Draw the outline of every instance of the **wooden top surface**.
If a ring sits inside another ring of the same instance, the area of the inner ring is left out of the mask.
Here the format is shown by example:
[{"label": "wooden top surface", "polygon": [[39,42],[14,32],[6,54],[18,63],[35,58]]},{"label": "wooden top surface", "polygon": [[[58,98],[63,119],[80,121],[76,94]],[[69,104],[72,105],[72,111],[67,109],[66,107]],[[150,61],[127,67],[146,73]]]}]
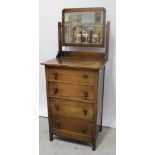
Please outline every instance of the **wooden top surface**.
[{"label": "wooden top surface", "polygon": [[76,68],[91,69],[99,69],[103,68],[106,62],[102,59],[87,59],[75,58],[73,59],[69,58],[61,57],[59,58],[51,59],[43,63],[40,63],[43,65],[57,67],[61,67]]}]

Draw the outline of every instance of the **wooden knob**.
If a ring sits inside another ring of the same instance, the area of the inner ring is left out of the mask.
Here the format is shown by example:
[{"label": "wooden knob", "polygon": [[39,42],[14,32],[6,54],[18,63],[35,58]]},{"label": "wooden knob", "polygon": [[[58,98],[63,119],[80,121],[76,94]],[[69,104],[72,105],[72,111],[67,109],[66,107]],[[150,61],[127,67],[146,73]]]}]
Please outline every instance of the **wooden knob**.
[{"label": "wooden knob", "polygon": [[60,106],[56,105],[55,106],[56,111],[59,111],[59,107]]},{"label": "wooden knob", "polygon": [[83,94],[85,98],[88,97],[88,93],[87,89],[84,89]]},{"label": "wooden knob", "polygon": [[57,122],[56,125],[57,128],[60,128],[60,123]]},{"label": "wooden knob", "polygon": [[58,78],[58,73],[54,72],[53,75],[55,80],[59,79]]},{"label": "wooden knob", "polygon": [[87,113],[87,109],[84,108],[83,111],[83,112],[86,117]]},{"label": "wooden knob", "polygon": [[88,77],[88,74],[84,74],[83,77],[85,79],[89,78]]},{"label": "wooden knob", "polygon": [[58,90],[58,88],[56,86],[54,89],[54,94],[57,94]]},{"label": "wooden knob", "polygon": [[82,129],[81,129],[83,133],[86,133],[87,129],[86,127],[82,127]]}]

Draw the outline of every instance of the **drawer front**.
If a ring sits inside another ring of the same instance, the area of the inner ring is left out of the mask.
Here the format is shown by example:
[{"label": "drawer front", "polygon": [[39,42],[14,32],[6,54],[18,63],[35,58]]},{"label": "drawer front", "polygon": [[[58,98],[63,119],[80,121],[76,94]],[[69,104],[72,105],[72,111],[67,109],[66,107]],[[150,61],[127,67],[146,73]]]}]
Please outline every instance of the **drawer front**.
[{"label": "drawer front", "polygon": [[51,116],[51,127],[57,129],[64,130],[76,133],[78,133],[86,135],[92,135],[92,123],[86,122],[88,121],[84,121],[73,119],[68,119],[59,117]]},{"label": "drawer front", "polygon": [[76,101],[72,101],[61,99],[55,99],[51,98],[50,100],[49,109],[51,114],[54,115],[71,118],[77,118],[90,121],[93,121],[93,104],[82,102]]},{"label": "drawer front", "polygon": [[61,81],[76,82],[84,83],[89,84],[94,84],[95,80],[95,72],[93,71],[87,71],[79,70],[63,69],[48,69],[48,80],[57,81]]},{"label": "drawer front", "polygon": [[83,141],[88,142],[92,142],[92,137],[93,136],[84,134],[72,132],[66,130],[62,130],[57,128],[52,128],[52,130],[51,130],[53,134],[58,136],[65,137],[71,139]]},{"label": "drawer front", "polygon": [[52,97],[65,97],[75,99],[85,100],[89,100],[93,101],[94,99],[94,86],[87,86],[75,84],[64,83],[50,82],[49,83],[49,95]]}]

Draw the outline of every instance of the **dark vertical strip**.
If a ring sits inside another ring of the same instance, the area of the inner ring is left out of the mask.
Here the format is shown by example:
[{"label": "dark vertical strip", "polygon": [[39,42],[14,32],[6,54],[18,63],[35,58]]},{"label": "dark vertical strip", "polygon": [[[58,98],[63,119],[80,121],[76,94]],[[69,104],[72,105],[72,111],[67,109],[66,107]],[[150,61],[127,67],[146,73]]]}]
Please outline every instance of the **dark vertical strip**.
[{"label": "dark vertical strip", "polygon": [[62,50],[62,35],[61,26],[62,28],[61,22],[58,22],[58,53],[56,57],[58,57],[56,58],[60,57],[60,54]]},{"label": "dark vertical strip", "polygon": [[101,113],[101,126],[100,131],[102,131],[102,122],[103,112],[103,108],[104,94],[104,88],[105,74],[105,66],[103,69],[103,80],[102,93],[102,103],[101,110],[102,108]]},{"label": "dark vertical strip", "polygon": [[110,28],[110,22],[108,20],[106,30],[106,41],[105,54],[105,60],[108,60],[109,48],[109,42]]}]

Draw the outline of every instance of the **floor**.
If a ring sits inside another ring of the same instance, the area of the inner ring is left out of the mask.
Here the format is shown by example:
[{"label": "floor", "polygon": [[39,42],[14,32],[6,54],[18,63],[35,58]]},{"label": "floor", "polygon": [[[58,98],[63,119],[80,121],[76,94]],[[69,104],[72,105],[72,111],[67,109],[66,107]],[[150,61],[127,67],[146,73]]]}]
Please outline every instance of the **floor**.
[{"label": "floor", "polygon": [[115,155],[116,153],[116,130],[112,128],[104,127],[103,126],[102,132],[99,133],[97,141],[97,146],[96,151],[92,151],[91,145],[87,143],[83,143],[75,141],[62,138],[54,136],[54,140],[51,142],[49,141],[48,128],[48,122],[47,118],[41,117],[39,119],[40,124],[39,135],[39,155]]}]

